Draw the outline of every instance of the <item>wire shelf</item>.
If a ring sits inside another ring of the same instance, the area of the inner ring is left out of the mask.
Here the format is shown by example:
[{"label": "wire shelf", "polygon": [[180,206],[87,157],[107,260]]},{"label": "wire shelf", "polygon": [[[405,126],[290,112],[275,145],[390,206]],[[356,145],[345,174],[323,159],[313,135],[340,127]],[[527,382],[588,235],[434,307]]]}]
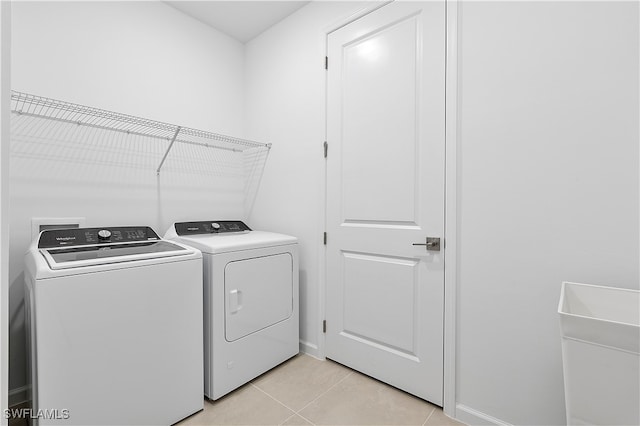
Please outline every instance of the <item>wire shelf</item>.
[{"label": "wire shelf", "polygon": [[170,141],[169,145],[156,171],[159,173],[168,155],[175,143],[187,144],[210,148],[239,152],[256,149],[261,150],[270,150],[271,144],[258,142],[215,133],[171,124],[115,112],[67,102],[20,92],[12,91],[11,102],[11,112],[17,115],[44,118],[58,122],[123,133],[131,135],[148,137]]}]

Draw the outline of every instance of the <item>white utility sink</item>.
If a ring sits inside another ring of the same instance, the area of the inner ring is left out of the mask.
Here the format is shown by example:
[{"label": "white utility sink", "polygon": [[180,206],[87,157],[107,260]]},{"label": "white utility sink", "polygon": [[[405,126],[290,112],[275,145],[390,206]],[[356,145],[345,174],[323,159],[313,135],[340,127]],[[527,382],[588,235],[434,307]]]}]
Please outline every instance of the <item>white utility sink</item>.
[{"label": "white utility sink", "polygon": [[640,425],[640,291],[620,288],[563,282],[558,311],[560,315],[567,423],[578,425]]}]

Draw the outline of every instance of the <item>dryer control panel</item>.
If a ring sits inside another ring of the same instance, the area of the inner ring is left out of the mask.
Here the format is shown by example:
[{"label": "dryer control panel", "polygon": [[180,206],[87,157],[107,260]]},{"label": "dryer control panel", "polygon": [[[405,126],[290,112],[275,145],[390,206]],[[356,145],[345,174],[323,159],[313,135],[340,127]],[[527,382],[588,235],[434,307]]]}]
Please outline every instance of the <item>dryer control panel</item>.
[{"label": "dryer control panel", "polygon": [[38,248],[49,248],[90,245],[152,241],[161,239],[152,228],[144,226],[134,226],[131,227],[91,228],[53,229],[43,231],[40,236],[38,243]]},{"label": "dryer control panel", "polygon": [[206,234],[247,232],[252,230],[242,221],[217,221],[212,221],[186,222],[175,223],[175,228],[177,235],[181,236],[188,235]]}]

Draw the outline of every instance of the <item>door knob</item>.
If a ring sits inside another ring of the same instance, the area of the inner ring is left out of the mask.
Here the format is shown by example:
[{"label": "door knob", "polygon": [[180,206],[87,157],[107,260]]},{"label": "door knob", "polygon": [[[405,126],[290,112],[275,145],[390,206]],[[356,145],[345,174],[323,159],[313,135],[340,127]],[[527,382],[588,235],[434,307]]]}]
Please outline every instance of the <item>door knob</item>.
[{"label": "door knob", "polygon": [[414,243],[411,245],[418,246],[426,246],[426,250],[431,251],[440,251],[440,238],[438,237],[426,237],[426,239],[425,243]]}]

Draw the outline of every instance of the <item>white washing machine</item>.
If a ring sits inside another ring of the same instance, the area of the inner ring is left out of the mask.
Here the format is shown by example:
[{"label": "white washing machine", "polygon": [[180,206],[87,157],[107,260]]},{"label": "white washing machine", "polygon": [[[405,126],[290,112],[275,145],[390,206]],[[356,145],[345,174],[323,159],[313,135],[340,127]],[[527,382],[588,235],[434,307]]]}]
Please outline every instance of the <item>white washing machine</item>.
[{"label": "white washing machine", "polygon": [[33,416],[36,423],[64,425],[171,425],[203,408],[202,275],[202,254],[197,250],[179,243],[162,240],[150,227],[118,227],[114,228],[83,228],[43,231],[32,244],[25,258],[27,325],[29,332],[30,373],[32,380]]},{"label": "white washing machine", "polygon": [[210,399],[215,400],[299,353],[298,272],[298,246],[296,238],[286,235],[252,230],[241,221],[205,221],[176,223],[165,234],[166,239],[179,241],[202,251],[204,271],[204,291],[205,395]]}]

